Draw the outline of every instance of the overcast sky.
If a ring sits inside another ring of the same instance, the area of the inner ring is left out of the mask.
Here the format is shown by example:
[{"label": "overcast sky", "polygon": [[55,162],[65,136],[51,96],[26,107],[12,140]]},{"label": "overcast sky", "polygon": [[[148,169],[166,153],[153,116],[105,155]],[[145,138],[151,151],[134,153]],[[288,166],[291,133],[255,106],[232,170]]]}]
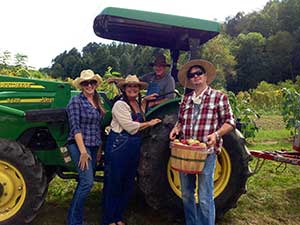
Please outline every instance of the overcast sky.
[{"label": "overcast sky", "polygon": [[109,41],[100,38],[95,35],[93,31],[93,20],[104,8],[109,6],[127,8],[172,14],[210,20],[215,20],[222,22],[229,16],[235,16],[237,12],[242,11],[246,13],[260,10],[269,0],[205,0],[207,1],[199,0],[0,0],[0,7],[1,11],[0,16],[0,55],[3,51],[8,50],[13,54],[20,53],[28,56],[28,65],[38,68],[51,66],[51,62],[54,57],[66,50],[68,51],[74,47],[81,51],[84,46],[91,42],[96,42],[109,43]]}]

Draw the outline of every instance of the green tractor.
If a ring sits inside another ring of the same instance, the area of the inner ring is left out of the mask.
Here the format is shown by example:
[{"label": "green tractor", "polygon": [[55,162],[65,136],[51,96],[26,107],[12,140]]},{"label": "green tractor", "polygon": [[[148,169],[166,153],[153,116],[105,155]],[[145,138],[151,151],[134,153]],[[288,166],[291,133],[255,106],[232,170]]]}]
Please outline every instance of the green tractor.
[{"label": "green tractor", "polygon": [[[67,83],[12,77],[0,75],[0,225],[17,225],[29,223],[34,219],[45,200],[49,183],[55,175],[65,179],[76,179],[76,175],[73,164],[68,154],[66,143],[68,127],[65,108],[72,95],[77,94]],[[177,16],[116,8],[106,8],[94,19],[94,31],[100,37],[137,44],[169,49],[172,57],[172,74],[177,80],[177,70],[176,66],[180,51],[189,51],[193,55],[198,46],[218,35],[221,26],[215,22]],[[162,119],[162,123],[143,132],[142,152],[138,172],[138,184],[148,204],[156,209],[172,209],[169,211],[178,212],[174,209],[181,210],[181,193],[178,173],[171,169],[169,162],[170,151],[168,135],[176,120],[180,101],[180,96],[155,107],[148,111],[146,115],[147,119],[158,117]],[[215,197],[217,216],[222,217],[227,211],[235,206],[240,196],[246,192],[246,183],[250,173],[248,162],[251,156],[246,147],[244,139],[237,129],[224,137],[224,148],[218,159],[215,174]],[[103,124],[103,130],[109,125],[111,118],[110,110],[112,106],[105,93],[100,93],[107,111]],[[96,181],[102,181],[103,177],[97,176]],[[100,165],[97,170],[104,170]]]}]

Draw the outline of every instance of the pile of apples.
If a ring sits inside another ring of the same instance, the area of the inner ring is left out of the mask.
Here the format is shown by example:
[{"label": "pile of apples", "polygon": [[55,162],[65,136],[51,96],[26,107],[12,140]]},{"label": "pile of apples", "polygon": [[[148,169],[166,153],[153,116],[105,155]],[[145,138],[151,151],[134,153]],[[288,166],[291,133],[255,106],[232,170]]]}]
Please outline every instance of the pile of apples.
[{"label": "pile of apples", "polygon": [[175,144],[178,144],[192,146],[202,147],[206,147],[206,144],[205,143],[201,143],[199,140],[195,139],[176,139],[172,142]]}]

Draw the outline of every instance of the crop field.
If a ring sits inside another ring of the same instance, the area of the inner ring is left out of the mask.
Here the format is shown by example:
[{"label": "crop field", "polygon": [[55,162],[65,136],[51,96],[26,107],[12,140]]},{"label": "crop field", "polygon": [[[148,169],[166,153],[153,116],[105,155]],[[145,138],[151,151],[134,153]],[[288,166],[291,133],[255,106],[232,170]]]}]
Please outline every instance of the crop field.
[{"label": "crop field", "polygon": [[[289,165],[286,168],[278,163],[270,161],[266,161],[260,171],[249,178],[247,188],[247,193],[240,198],[238,202],[237,208],[230,210],[222,220],[217,221],[217,225],[260,225],[264,224],[277,225],[300,225],[300,167]],[[32,225],[62,225],[66,224],[66,217],[71,198],[76,185],[75,181],[63,180],[59,178],[55,178],[50,184],[46,203]],[[270,150],[291,149],[291,137],[289,131],[284,128],[284,125],[280,116],[269,115],[260,117],[256,122],[260,129],[256,137],[248,140],[248,148],[258,150]],[[125,215],[126,221],[129,225],[184,225],[184,221],[179,217],[173,217],[162,211],[156,211],[147,206],[144,201],[142,196],[137,191],[132,198]],[[102,184],[96,182],[86,203],[85,214],[85,219],[88,225],[99,225],[101,217],[101,194]],[[253,170],[255,166],[256,159],[252,159],[250,165]]]}]

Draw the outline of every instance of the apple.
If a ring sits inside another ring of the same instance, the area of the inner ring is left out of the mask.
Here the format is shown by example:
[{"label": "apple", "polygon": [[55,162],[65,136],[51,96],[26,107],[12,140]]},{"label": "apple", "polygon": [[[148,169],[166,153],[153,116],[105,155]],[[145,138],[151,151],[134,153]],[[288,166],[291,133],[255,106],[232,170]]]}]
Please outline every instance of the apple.
[{"label": "apple", "polygon": [[200,143],[200,141],[196,139],[188,139],[187,142],[189,145],[198,144]]},{"label": "apple", "polygon": [[208,146],[206,144],[202,142],[201,144],[200,142],[198,146],[202,148],[206,148]]},{"label": "apple", "polygon": [[173,143],[180,143],[180,140],[178,139],[174,139]]},{"label": "apple", "polygon": [[200,143],[192,143],[191,146],[200,146]]},{"label": "apple", "polygon": [[182,139],[179,141],[183,144],[186,144],[187,146],[188,143],[186,139]]}]

